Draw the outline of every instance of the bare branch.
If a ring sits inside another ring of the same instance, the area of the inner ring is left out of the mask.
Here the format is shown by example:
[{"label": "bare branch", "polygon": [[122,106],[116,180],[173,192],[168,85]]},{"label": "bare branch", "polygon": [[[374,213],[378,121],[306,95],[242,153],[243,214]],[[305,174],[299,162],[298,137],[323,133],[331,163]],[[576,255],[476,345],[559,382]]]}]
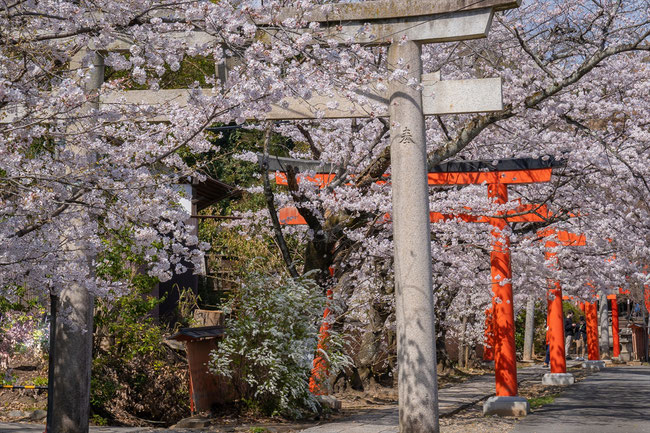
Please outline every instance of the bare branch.
[{"label": "bare branch", "polygon": [[264,141],[263,150],[262,174],[264,191],[267,207],[272,223],[277,242],[283,258],[290,274],[294,278],[298,278],[299,276],[295,268],[294,263],[283,235],[274,202],[274,196],[270,184],[268,174],[269,145],[271,134],[271,127],[269,123],[267,127]]}]

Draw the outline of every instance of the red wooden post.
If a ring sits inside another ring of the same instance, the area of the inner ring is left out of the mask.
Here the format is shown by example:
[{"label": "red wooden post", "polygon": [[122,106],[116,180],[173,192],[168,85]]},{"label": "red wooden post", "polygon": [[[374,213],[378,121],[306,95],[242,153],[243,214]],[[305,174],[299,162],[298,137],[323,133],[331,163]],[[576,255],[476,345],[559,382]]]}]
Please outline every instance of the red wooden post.
[{"label": "red wooden post", "polygon": [[611,299],[612,315],[612,320],[613,342],[613,357],[617,359],[620,355],[619,325],[619,320],[617,299],[616,295],[611,295],[613,297],[607,297]]},{"label": "red wooden post", "polygon": [[[559,281],[551,281],[552,287],[548,289],[547,296],[548,309],[547,322],[549,329],[549,347],[550,355],[551,373],[566,373],[566,369],[564,325],[562,297],[561,287]],[[556,253],[547,251],[546,256],[547,261],[556,260]],[[546,241],[546,248],[552,248],[558,245],[554,241]]]},{"label": "red wooden post", "polygon": [[[511,280],[512,276],[509,245],[509,237],[501,231],[507,226],[505,220],[499,220],[502,222],[492,232],[494,238],[492,251],[490,255],[492,282],[495,337],[494,339],[496,396],[516,396],[518,389],[517,384],[516,353],[514,329],[514,317],[513,300]],[[507,184],[490,184],[488,188],[488,196],[494,199],[497,204],[504,204],[508,201]]]},{"label": "red wooden post", "polygon": [[600,360],[598,336],[598,327],[597,310],[595,302],[585,302],[586,323],[587,333],[588,357],[590,361]]},{"label": "red wooden post", "polygon": [[[309,382],[309,388],[312,393],[316,395],[325,395],[329,394],[329,389],[326,382],[327,382],[329,370],[329,365],[327,360],[323,353],[327,348],[327,344],[329,336],[330,324],[328,318],[331,312],[327,305],[323,314],[323,320],[319,332],[319,339],[317,345],[317,352],[313,361],[313,366],[311,376]],[[332,299],[333,293],[331,289],[326,291],[328,302]],[[334,273],[334,269],[330,266],[329,271],[332,277]]]},{"label": "red wooden post", "polygon": [[191,374],[191,370],[188,368],[189,387],[190,405],[190,410],[192,417],[195,413],[195,407],[193,395],[193,383]]}]

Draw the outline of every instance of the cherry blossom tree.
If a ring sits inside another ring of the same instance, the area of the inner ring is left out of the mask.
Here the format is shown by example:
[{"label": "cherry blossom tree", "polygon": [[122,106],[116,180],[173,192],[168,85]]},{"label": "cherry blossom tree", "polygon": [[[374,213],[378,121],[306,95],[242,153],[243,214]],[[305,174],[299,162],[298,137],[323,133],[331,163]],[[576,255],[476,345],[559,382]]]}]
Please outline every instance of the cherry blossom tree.
[{"label": "cherry blossom tree", "polygon": [[[53,355],[55,367],[67,371],[79,370],[78,379],[54,386],[68,403],[61,403],[53,429],[57,431],[82,431],[87,428],[90,347],[89,330],[92,326],[92,297],[115,297],[128,290],[128,281],[106,278],[95,272],[111,242],[128,237],[128,254],[138,255],[147,263],[146,272],[162,281],[190,266],[198,269],[207,245],[200,242],[187,222],[189,215],[181,205],[185,198],[179,185],[205,176],[200,167],[188,164],[180,155],[216,150],[203,130],[214,123],[241,123],[248,119],[261,118],[273,103],[290,94],[308,98],[314,87],[324,88],[358,80],[363,70],[350,67],[351,57],[360,66],[368,55],[361,47],[339,48],[333,44],[319,45],[318,34],[307,33],[297,39],[290,37],[301,24],[300,11],[310,6],[310,1],[289,2],[223,1],[146,1],[110,0],[102,3],[80,0],[21,1],[0,1],[0,267],[0,294],[11,299],[18,288],[58,297],[57,329],[67,329],[64,339],[75,340],[73,350]],[[196,58],[213,64],[190,84],[185,100],[150,104],[135,103],[125,92],[134,88],[158,92],[172,74]],[[284,6],[298,6],[294,15],[276,23],[274,16]],[[227,60],[234,63],[227,76],[218,73]]]},{"label": "cherry blossom tree", "polygon": [[[561,281],[566,294],[589,300],[595,290],[611,291],[632,284],[647,284],[649,210],[646,198],[648,191],[648,53],[650,49],[648,1],[528,2],[496,19],[488,39],[424,47],[426,72],[441,71],[443,79],[503,76],[505,109],[494,114],[441,116],[428,119],[428,150],[430,167],[452,158],[496,160],[513,157],[554,157],[565,162],[549,184],[520,185],[510,189],[510,198],[527,203],[547,204],[553,215],[544,223],[511,224],[507,229],[511,235],[516,309],[524,307],[527,298],[544,299],[549,277]],[[307,246],[305,252],[294,251],[288,262],[304,257],[305,270],[335,266],[335,297],[344,306],[338,324],[358,336],[352,354],[361,346],[371,352],[356,364],[366,377],[391,373],[390,346],[394,344],[391,225],[384,220],[390,210],[390,185],[380,182],[390,169],[386,121],[380,119],[304,122],[276,126],[275,132],[304,145],[294,147],[291,156],[318,160],[331,167],[336,179],[324,189],[300,178],[314,173],[289,174],[289,188],[275,194],[274,207],[296,206],[309,225],[282,227],[285,236],[298,236]],[[472,317],[463,339],[482,345],[485,309],[491,301],[489,267],[490,229],[487,225],[450,222],[432,224],[433,270],[441,334],[438,349],[442,348],[445,334],[459,335],[463,317]],[[471,211],[494,216],[501,208],[488,201],[485,186],[431,188],[430,210],[447,213]],[[545,242],[536,234],[544,225],[587,235],[586,247],[557,247],[559,266],[552,269],[544,260]],[[272,235],[267,209],[260,209],[254,219],[245,223],[253,233]],[[386,60],[383,50],[372,49],[377,65]]]},{"label": "cherry blossom tree", "polygon": [[[302,25],[300,14],[269,27],[280,2],[228,1],[142,1],[108,0],[100,5],[86,1],[0,1],[0,232],[0,288],[7,297],[19,286],[46,294],[77,286],[96,296],[114,296],[127,289],[125,282],[99,279],[94,271],[108,238],[124,230],[130,234],[132,253],[146,257],[149,272],[162,280],[183,269],[183,257],[196,266],[205,246],[191,233],[177,184],[203,176],[202,167],[189,164],[178,153],[216,150],[203,132],[208,125],[262,118],[272,103],[289,94],[309,98],[313,92],[399,78],[400,68],[391,76],[385,74],[385,50],[318,40],[317,35],[295,31]],[[507,227],[512,241],[516,309],[527,296],[544,297],[547,277],[561,280],[567,293],[589,296],[588,282],[601,290],[648,282],[643,266],[648,264],[648,102],[648,57],[650,27],[647,0],[529,2],[497,19],[487,40],[427,46],[423,53],[427,72],[441,70],[443,79],[500,76],[504,79],[505,110],[487,115],[440,116],[428,119],[429,160],[431,167],[450,158],[480,159],[552,155],[567,162],[550,184],[513,187],[511,197],[530,203],[547,203],[555,215],[544,224]],[[336,179],[324,190],[291,174],[288,188],[271,196],[272,209],[294,204],[309,224],[305,228],[272,226],[267,208],[247,213],[245,222],[235,222],[251,236],[294,236],[308,246],[304,251],[284,251],[288,269],[304,264],[302,271],[320,270],[322,285],[328,266],[335,265],[335,297],[343,312],[336,324],[359,338],[354,344],[365,348],[356,368],[364,378],[392,375],[391,348],[394,344],[391,225],[384,216],[390,212],[389,185],[381,182],[390,171],[386,120],[370,120],[297,122],[272,126],[272,132],[306,145],[292,148],[291,156],[313,158],[335,167]],[[453,223],[432,225],[433,271],[441,330],[457,334],[463,317],[474,317],[465,332],[466,341],[482,342],[482,313],[490,301],[488,257],[491,238],[488,226]],[[130,103],[125,91],[136,86],[159,90],[166,74],[179,70],[187,58],[208,58],[219,66],[234,58],[226,80],[215,71],[201,74],[185,102],[148,105]],[[431,188],[430,210],[445,212],[466,211],[494,215],[500,208],[487,200],[484,186]],[[543,244],[535,235],[541,225],[550,225],[587,234],[586,248],[558,248],[559,267],[551,270],[543,260]],[[119,73],[99,80],[102,64]],[[271,36],[272,44],[254,37],[258,30]],[[73,317],[64,307],[61,318]],[[195,37],[199,30],[210,37]]]}]

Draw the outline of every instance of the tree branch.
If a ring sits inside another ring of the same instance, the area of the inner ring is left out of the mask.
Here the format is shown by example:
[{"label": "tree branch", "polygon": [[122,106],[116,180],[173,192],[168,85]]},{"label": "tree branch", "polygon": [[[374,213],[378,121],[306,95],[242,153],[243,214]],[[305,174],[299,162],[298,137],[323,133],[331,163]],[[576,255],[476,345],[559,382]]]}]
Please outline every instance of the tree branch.
[{"label": "tree branch", "polygon": [[306,139],[312,153],[312,157],[317,160],[319,160],[321,155],[321,151],[317,148],[308,130],[301,124],[297,122],[296,127]]},{"label": "tree branch", "polygon": [[268,173],[268,163],[269,155],[268,150],[271,134],[271,129],[270,124],[267,127],[263,148],[262,174],[264,191],[267,207],[272,223],[277,242],[283,258],[288,268],[288,270],[292,278],[298,278],[299,276],[296,270],[290,253],[283,235],[274,202],[274,196],[270,185]]},{"label": "tree branch", "polygon": [[[611,47],[596,51],[591,57],[586,60],[570,75],[525,98],[522,105],[526,109],[533,108],[578,81],[592,70],[604,60],[612,56],[626,52],[640,50],[649,50],[650,48],[642,44],[650,35],[650,30],[643,34],[634,42]],[[502,111],[476,117],[463,127],[455,139],[446,143],[435,151],[428,159],[428,165],[430,169],[461,151],[477,136],[486,128],[496,122],[512,117],[516,114],[511,104]]]}]

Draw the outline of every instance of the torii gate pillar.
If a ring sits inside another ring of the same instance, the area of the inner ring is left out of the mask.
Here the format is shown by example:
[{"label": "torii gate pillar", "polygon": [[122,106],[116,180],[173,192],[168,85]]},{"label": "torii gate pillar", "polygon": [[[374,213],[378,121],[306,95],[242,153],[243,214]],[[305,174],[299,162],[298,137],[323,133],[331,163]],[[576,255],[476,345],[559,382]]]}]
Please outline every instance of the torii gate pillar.
[{"label": "torii gate pillar", "polygon": [[[587,338],[587,342],[588,360],[582,363],[582,367],[591,370],[595,370],[597,371],[605,367],[605,362],[600,359],[599,343],[597,310],[595,298],[592,302],[585,302],[585,307]],[[601,302],[608,302],[603,297],[601,297]]]},{"label": "torii gate pillar", "polygon": [[399,406],[400,428],[406,432],[439,432],[438,420],[436,359],[433,294],[432,290],[431,257],[425,130],[421,91],[405,83],[411,79],[419,80],[422,73],[421,47],[413,41],[390,44],[388,55],[389,65],[397,65],[401,58],[408,67],[408,78],[391,83],[389,112],[390,118],[392,195],[393,213],[393,234],[395,261],[395,275]]},{"label": "torii gate pillar", "polygon": [[585,303],[586,322],[587,334],[588,358],[589,361],[596,361],[600,360],[599,344],[598,337],[598,328],[597,309],[594,301]]},{"label": "torii gate pillar", "polygon": [[[501,231],[507,226],[504,219],[497,230],[493,230],[493,248],[490,254],[492,281],[494,321],[494,352],[496,391],[496,396],[517,396],[516,350],[515,345],[513,297],[511,280],[512,276],[509,237]],[[488,186],[488,196],[493,199],[499,204],[505,204],[508,200],[507,184],[493,184]]]},{"label": "torii gate pillar", "polygon": [[[483,406],[484,415],[493,414],[509,416],[524,416],[528,414],[530,409],[527,399],[517,396],[518,387],[517,380],[513,294],[511,281],[512,277],[509,237],[502,230],[506,228],[507,224],[504,218],[493,230],[493,247],[490,256],[493,297],[493,330],[496,396],[488,399]],[[488,185],[488,196],[499,204],[505,204],[508,200],[507,184],[498,183]]]},{"label": "torii gate pillar", "polygon": [[[547,325],[549,329],[549,345],[551,372],[544,375],[542,380],[542,384],[547,385],[570,385],[576,382],[574,376],[566,371],[566,362],[564,324],[563,307],[563,298],[561,285],[559,281],[551,281],[547,294],[547,303],[548,307],[547,320]],[[547,263],[551,267],[557,267],[557,255],[553,248],[557,247],[558,243],[553,240],[547,240],[545,244],[547,250],[545,254]],[[569,239],[572,234],[568,234]]]}]

